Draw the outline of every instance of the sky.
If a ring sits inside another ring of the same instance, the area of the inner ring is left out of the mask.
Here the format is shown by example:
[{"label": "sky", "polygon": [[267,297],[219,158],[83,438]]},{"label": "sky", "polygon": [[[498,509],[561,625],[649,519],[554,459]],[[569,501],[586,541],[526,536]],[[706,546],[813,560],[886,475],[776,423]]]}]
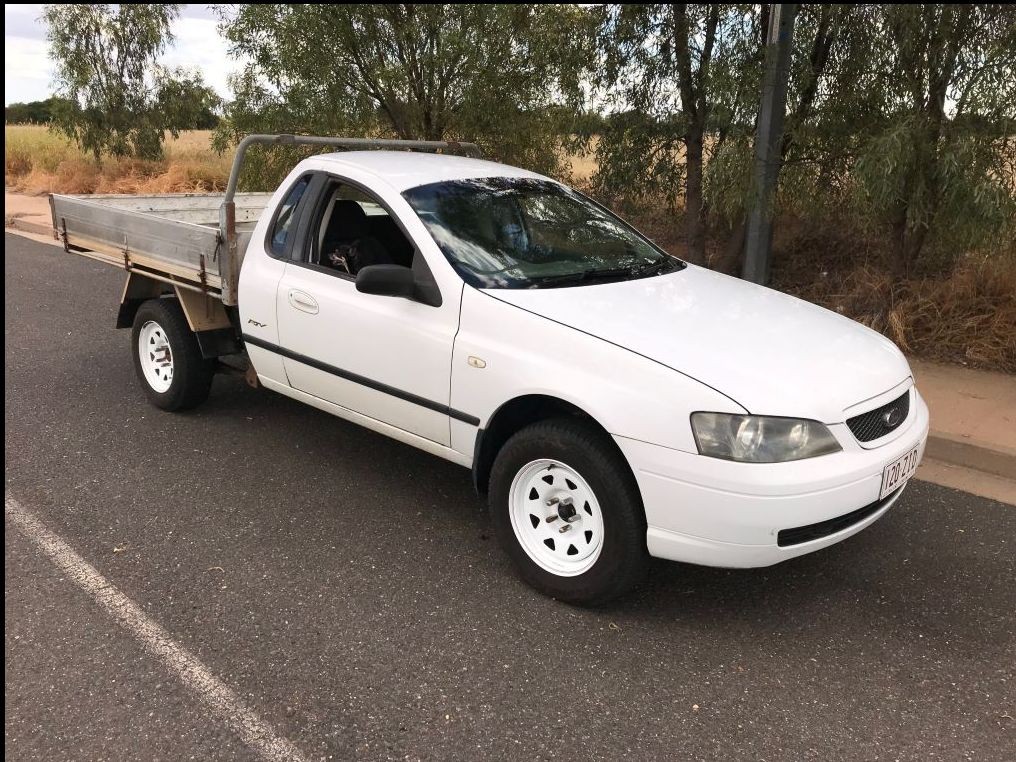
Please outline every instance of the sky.
[{"label": "sky", "polygon": [[[5,9],[5,104],[46,99],[52,94],[52,65],[48,58],[48,45],[45,38],[45,28],[40,19],[43,4],[6,4]],[[162,64],[171,67],[183,66],[198,69],[208,84],[224,97],[229,95],[227,77],[239,69],[238,65],[227,57],[226,44],[217,32],[217,18],[208,5],[184,5],[181,15],[174,24],[175,44],[163,55]]]}]

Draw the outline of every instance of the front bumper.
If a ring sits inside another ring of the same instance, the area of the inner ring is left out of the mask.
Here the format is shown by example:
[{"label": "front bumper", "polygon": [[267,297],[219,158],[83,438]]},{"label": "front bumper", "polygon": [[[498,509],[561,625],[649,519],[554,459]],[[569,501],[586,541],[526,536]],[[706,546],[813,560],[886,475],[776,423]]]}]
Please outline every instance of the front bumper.
[{"label": "front bumper", "polygon": [[[651,556],[710,566],[740,568],[768,566],[832,545],[864,529],[888,512],[903,490],[899,490],[879,503],[883,468],[918,445],[922,457],[929,425],[928,408],[915,389],[909,419],[895,431],[889,442],[867,450],[859,445],[844,423],[829,426],[843,447],[842,452],[788,463],[768,464],[734,463],[615,436],[616,440],[632,467],[641,491],[648,523],[647,544]],[[779,532],[818,524],[831,531],[814,539],[780,546]]]}]

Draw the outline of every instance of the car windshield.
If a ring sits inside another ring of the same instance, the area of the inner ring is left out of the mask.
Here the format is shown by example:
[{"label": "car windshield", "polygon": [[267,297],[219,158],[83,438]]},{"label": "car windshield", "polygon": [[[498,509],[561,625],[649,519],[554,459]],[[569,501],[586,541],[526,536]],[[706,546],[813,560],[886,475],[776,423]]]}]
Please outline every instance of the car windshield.
[{"label": "car windshield", "polygon": [[573,190],[553,182],[523,178],[498,177],[433,183],[410,189],[402,193],[453,266],[465,281],[479,288],[535,288],[572,286],[652,276],[680,269],[685,264],[661,250],[607,210]]}]

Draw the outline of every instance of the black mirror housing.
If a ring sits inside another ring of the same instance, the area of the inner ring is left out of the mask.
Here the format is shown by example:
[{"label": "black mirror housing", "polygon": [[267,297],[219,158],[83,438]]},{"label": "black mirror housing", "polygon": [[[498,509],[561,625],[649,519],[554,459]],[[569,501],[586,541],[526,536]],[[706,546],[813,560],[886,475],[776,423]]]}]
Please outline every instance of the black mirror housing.
[{"label": "black mirror housing", "polygon": [[412,269],[401,265],[385,264],[367,266],[358,271],[355,282],[356,289],[362,293],[386,296],[412,298],[415,293],[415,277]]}]

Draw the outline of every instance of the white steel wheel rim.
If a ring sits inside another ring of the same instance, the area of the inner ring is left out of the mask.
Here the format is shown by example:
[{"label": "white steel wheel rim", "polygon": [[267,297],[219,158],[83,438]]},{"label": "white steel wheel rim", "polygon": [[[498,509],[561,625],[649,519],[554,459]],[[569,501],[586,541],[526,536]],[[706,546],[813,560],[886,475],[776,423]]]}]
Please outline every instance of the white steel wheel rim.
[{"label": "white steel wheel rim", "polygon": [[512,483],[509,495],[509,512],[515,537],[529,558],[541,568],[558,576],[576,576],[589,570],[596,562],[602,549],[604,534],[603,516],[594,492],[578,472],[560,461],[541,459],[530,462],[519,470]]},{"label": "white steel wheel rim", "polygon": [[174,368],[173,357],[168,337],[164,329],[156,321],[147,321],[140,330],[138,341],[138,348],[141,367],[146,381],[152,389],[158,393],[166,393],[172,384]]}]

